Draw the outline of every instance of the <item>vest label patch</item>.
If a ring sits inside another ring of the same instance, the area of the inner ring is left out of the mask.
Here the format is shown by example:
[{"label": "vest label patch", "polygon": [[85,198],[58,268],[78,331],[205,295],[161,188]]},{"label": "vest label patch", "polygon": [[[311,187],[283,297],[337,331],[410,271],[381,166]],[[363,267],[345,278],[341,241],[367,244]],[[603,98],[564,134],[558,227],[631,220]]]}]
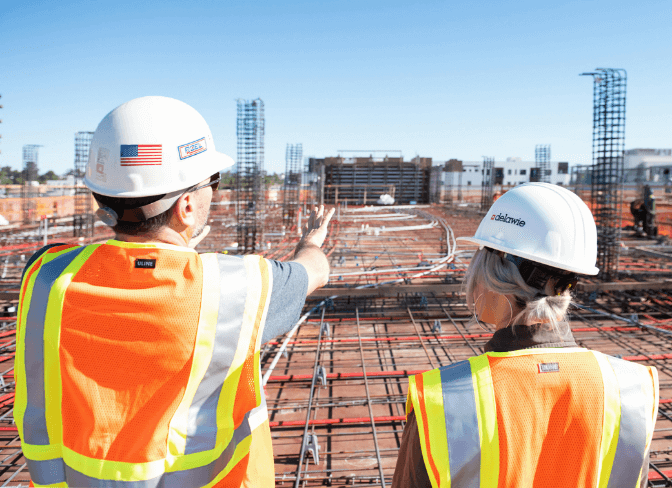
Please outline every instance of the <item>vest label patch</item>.
[{"label": "vest label patch", "polygon": [[137,268],[152,269],[156,267],[156,259],[136,259],[135,262],[135,268]]},{"label": "vest label patch", "polygon": [[539,363],[538,365],[539,373],[559,372],[559,363],[555,362],[551,363]]}]

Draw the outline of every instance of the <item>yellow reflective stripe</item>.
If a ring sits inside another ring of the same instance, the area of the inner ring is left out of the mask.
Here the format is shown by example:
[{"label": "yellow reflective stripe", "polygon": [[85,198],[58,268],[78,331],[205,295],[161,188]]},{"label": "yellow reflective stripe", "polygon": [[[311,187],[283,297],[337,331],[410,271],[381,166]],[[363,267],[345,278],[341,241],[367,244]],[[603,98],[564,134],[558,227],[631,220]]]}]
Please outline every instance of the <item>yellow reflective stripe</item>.
[{"label": "yellow reflective stripe", "polygon": [[[647,444],[647,452],[648,450],[653,436],[655,424],[657,418],[659,406],[659,380],[656,368],[651,366],[647,366],[651,376],[652,381],[653,393],[653,404],[651,422],[647,422],[647,431],[649,432],[649,436]],[[652,395],[648,394],[648,398],[652,398]]]},{"label": "yellow reflective stripe", "polygon": [[250,447],[252,439],[252,435],[250,435],[238,444],[233,457],[224,470],[220,472],[214,480],[203,487],[205,488],[211,488],[219,482],[230,473],[230,472],[250,451]]},{"label": "yellow reflective stripe", "polygon": [[[491,353],[469,358],[474,382],[474,390],[480,439],[481,453],[480,488],[497,488],[499,476],[499,446],[497,416],[494,387],[488,357]],[[498,354],[508,354],[506,353],[494,353]]]},{"label": "yellow reflective stripe", "polygon": [[414,406],[412,397],[411,392],[411,385],[413,385],[413,389],[415,390],[415,382],[414,377],[410,377],[409,380],[408,390],[406,402],[405,407],[405,411],[406,421],[408,421],[408,417],[410,413],[414,410]]},{"label": "yellow reflective stripe", "polygon": [[589,349],[578,347],[571,347],[565,348],[560,347],[556,348],[535,348],[511,351],[507,352],[489,352],[485,355],[492,357],[512,357],[550,353],[557,354],[581,352],[587,352]]},{"label": "yellow reflective stripe", "polygon": [[197,253],[196,249],[164,243],[154,242],[150,243],[146,242],[141,243],[121,241],[110,239],[104,244],[124,248],[130,249],[139,248],[148,248],[172,250],[177,251],[193,253]]},{"label": "yellow reflective stripe", "polygon": [[66,482],[55,484],[44,485],[36,483],[33,480],[33,486],[37,488],[37,487],[56,488],[68,488],[68,486]]},{"label": "yellow reflective stripe", "polygon": [[441,374],[439,368],[423,374],[424,405],[426,409],[428,422],[429,438],[432,458],[438,470],[439,474],[438,486],[442,487],[450,487],[451,482],[449,460],[447,430],[444,412],[443,393],[441,381]]},{"label": "yellow reflective stripe", "polygon": [[[416,381],[416,376],[410,376],[409,381],[407,403],[411,403],[415,412],[415,416],[418,429],[422,453],[427,473],[433,488],[438,488],[439,486],[432,469],[428,466],[429,452],[429,446],[426,445],[425,428],[422,412],[425,408],[424,405],[420,405],[420,401],[418,395]],[[407,407],[407,416],[409,412]]]},{"label": "yellow reflective stripe", "polygon": [[232,370],[237,370],[243,365],[248,353],[250,342],[260,305],[263,286],[260,265],[260,257],[255,255],[247,255],[243,257],[247,276],[247,293],[242,325],[241,329],[239,345],[234,356],[230,370],[230,375]]},{"label": "yellow reflective stripe", "polygon": [[[646,419],[647,438],[646,447],[646,452],[649,452],[654,432],[655,422],[657,417],[659,404],[659,387],[657,369],[651,366],[645,366],[646,370],[641,373],[647,376],[642,382],[644,386],[644,390],[642,393],[645,398],[653,399],[653,405],[650,406],[652,412],[652,416]],[[641,480],[643,474],[642,471],[646,466],[642,466],[642,470],[640,470],[639,479]],[[647,472],[645,476],[649,476]]]},{"label": "yellow reflective stripe", "polygon": [[65,269],[52,285],[46,311],[44,330],[45,409],[46,421],[50,444],[62,444],[62,415],[61,411],[62,395],[62,387],[60,361],[60,339],[63,304],[66,291],[73,278],[93,252],[101,245],[96,243],[85,247],[79,254]]},{"label": "yellow reflective stripe", "polygon": [[[231,395],[235,395],[237,391],[239,381],[242,370],[242,365],[238,365],[236,369],[230,368],[219,397],[216,418],[218,427],[216,445],[218,446],[228,444],[233,435],[232,433],[236,426],[233,423],[233,412],[235,401],[231,399]],[[222,437],[227,434],[226,438]]]},{"label": "yellow reflective stripe", "polygon": [[[15,394],[13,415],[17,425],[19,434],[22,440],[24,439],[23,420],[27,404],[27,387],[25,369],[25,327],[35,281],[39,273],[37,268],[30,278],[22,283],[21,294],[25,286],[25,295],[20,304],[19,310],[18,323],[19,334],[17,336],[16,351],[14,368],[15,382]],[[55,252],[46,252],[31,266],[31,270],[41,258],[41,263],[40,267],[44,265],[62,254],[73,251],[78,248],[70,248]]]},{"label": "yellow reflective stripe", "polygon": [[[258,349],[254,354],[254,364],[255,392],[256,404],[259,405],[262,403],[262,400],[266,400],[262,397],[261,384],[260,355],[260,352]],[[261,336],[261,330],[258,335]]]},{"label": "yellow reflective stripe", "polygon": [[[37,269],[28,280],[24,280],[20,289],[20,297],[23,295],[24,299],[19,303],[19,312],[17,318],[17,325],[16,348],[14,366],[15,390],[15,394],[13,415],[16,423],[20,437],[24,439],[23,423],[23,419],[27,405],[27,386],[25,378],[25,327],[29,306],[32,296],[33,287],[39,271]],[[31,267],[35,266],[39,259]],[[47,256],[42,255],[43,259]],[[29,270],[26,274],[28,277]],[[23,294],[25,288],[25,296]]]},{"label": "yellow reflective stripe", "polygon": [[260,352],[261,340],[265,326],[266,319],[271,297],[272,287],[272,272],[267,260],[263,257],[259,257],[259,263],[261,283],[260,296],[258,307],[257,319],[259,323],[254,347],[255,355],[254,365],[255,375],[255,392],[256,404],[259,405],[262,400],[260,357]]},{"label": "yellow reflective stripe", "polygon": [[261,257],[260,265],[265,267],[267,280],[266,282],[261,285],[266,287],[266,292],[265,303],[263,303],[263,312],[255,346],[255,351],[260,351],[261,345],[261,339],[264,331],[268,308],[269,308],[271,296],[273,288],[273,274],[267,260]]},{"label": "yellow reflective stripe", "polygon": [[[221,467],[222,460],[230,459],[223,472],[218,473],[222,477],[227,473],[248,453],[252,435],[250,429],[247,415],[237,432],[238,436],[234,439],[235,443],[231,447],[232,453],[230,457],[224,453],[230,445],[218,445],[216,449],[209,451],[204,455],[200,453],[142,463],[129,463],[95,459],[83,456],[63,446],[63,459],[68,466],[72,468],[70,475],[74,472],[96,479],[111,480],[131,482],[138,481],[147,481],[151,483],[140,486],[155,486],[151,484],[158,479],[162,479],[166,485],[175,486],[175,480],[192,480],[184,486],[201,486],[215,474],[212,470]],[[182,474],[178,472],[188,470],[193,471]]]},{"label": "yellow reflective stripe", "polygon": [[155,461],[141,463],[116,462],[91,458],[82,455],[64,446],[62,447],[63,459],[68,466],[72,466],[79,472],[87,476],[98,479],[103,479],[125,481],[140,481],[153,478],[159,476],[164,473],[166,461],[163,458]]},{"label": "yellow reflective stripe", "polygon": [[[249,255],[243,257],[243,262],[246,270],[247,288],[246,298],[239,338],[235,353],[218,400],[217,421],[218,427],[216,445],[227,445],[231,438],[234,429],[233,420],[233,410],[236,402],[231,400],[230,396],[236,394],[243,365],[247,355],[258,309],[261,295],[261,274],[259,266],[259,256]],[[228,434],[228,438],[221,437]]]},{"label": "yellow reflective stripe", "polygon": [[[448,455],[448,443],[443,404],[443,399],[440,370],[436,369],[422,374],[423,391],[423,399],[422,404],[417,389],[416,377],[411,377],[409,384],[409,398],[413,403],[425,466],[433,487],[438,488],[450,487],[450,471]],[[432,463],[436,468],[440,479],[436,479],[436,474],[431,467]],[[423,411],[427,419],[427,425],[425,425]],[[429,443],[427,443],[427,434],[429,438]]]},{"label": "yellow reflective stripe", "polygon": [[608,484],[616,452],[620,423],[621,409],[620,396],[617,378],[611,366],[604,355],[595,351],[591,351],[596,359],[601,370],[604,388],[604,404],[602,432],[598,470],[599,475],[598,488],[606,488]]},{"label": "yellow reflective stripe", "polygon": [[61,444],[41,445],[35,445],[22,442],[21,447],[26,457],[33,460],[40,461],[55,459],[62,456]]},{"label": "yellow reflective stripe", "polygon": [[[220,290],[219,265],[215,254],[204,254],[200,256],[202,263],[203,279],[202,294],[199,320],[189,379],[183,397],[170,422],[167,443],[167,450],[168,456],[177,456],[184,455],[188,428],[189,410],[199,385],[205,374],[209,365],[213,352],[218,315]],[[206,452],[206,456],[197,456],[197,458],[210,459],[212,454]],[[229,438],[223,440],[228,443]]]}]

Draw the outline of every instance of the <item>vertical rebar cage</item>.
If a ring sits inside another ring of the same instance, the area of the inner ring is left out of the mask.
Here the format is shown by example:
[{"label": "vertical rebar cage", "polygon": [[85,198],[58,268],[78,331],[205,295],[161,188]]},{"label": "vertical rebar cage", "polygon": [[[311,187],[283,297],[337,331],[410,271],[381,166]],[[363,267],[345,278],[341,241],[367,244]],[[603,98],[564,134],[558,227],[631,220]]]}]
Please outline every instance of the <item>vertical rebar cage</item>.
[{"label": "vertical rebar cage", "polygon": [[494,157],[483,157],[484,160],[483,165],[482,192],[481,193],[481,211],[486,212],[491,206],[493,202],[493,193],[494,171]]},{"label": "vertical rebar cage", "polygon": [[73,222],[73,237],[84,237],[88,238],[93,237],[93,224],[94,226],[92,199],[90,190],[84,185],[84,181],[86,166],[89,156],[89,150],[91,142],[93,136],[93,132],[83,131],[75,133],[74,183],[75,185],[75,191]]},{"label": "vertical rebar cage", "polygon": [[38,188],[33,186],[37,180],[39,175],[38,164],[38,149],[41,145],[30,144],[23,146],[22,150],[23,168],[23,183],[21,189],[22,215],[23,223],[28,224],[34,221],[38,218],[37,213],[37,203],[36,199],[39,194]]},{"label": "vertical rebar cage", "polygon": [[302,159],[303,157],[302,144],[287,144],[286,151],[286,163],[285,176],[283,190],[283,225],[287,228],[291,228],[296,219],[297,214],[300,202],[300,194],[302,179]]},{"label": "vertical rebar cage", "polygon": [[548,145],[535,145],[535,165],[539,170],[539,181],[548,183],[550,182],[551,170],[550,164],[551,156],[551,148],[550,144]]},{"label": "vertical rebar cage", "polygon": [[593,162],[591,174],[591,205],[597,228],[598,250],[597,265],[600,270],[599,278],[607,281],[617,278],[620,251],[621,223],[623,192],[625,120],[627,72],[623,69],[599,68],[594,72],[581,74],[593,76]]},{"label": "vertical rebar cage", "polygon": [[248,100],[237,99],[237,152],[236,175],[236,207],[238,250],[239,254],[253,253],[260,249],[263,238],[263,220],[264,190],[262,182],[264,153],[264,134],[265,130],[264,105],[262,99]]}]

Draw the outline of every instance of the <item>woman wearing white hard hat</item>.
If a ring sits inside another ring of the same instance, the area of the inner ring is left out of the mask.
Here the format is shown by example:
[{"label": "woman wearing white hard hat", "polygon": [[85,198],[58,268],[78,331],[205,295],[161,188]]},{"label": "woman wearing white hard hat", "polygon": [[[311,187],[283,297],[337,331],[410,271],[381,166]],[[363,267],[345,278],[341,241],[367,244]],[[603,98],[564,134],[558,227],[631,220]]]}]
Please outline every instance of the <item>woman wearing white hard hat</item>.
[{"label": "woman wearing white hard hat", "polygon": [[656,368],[635,364],[576,346],[567,316],[573,289],[580,276],[598,274],[595,264],[597,252],[595,221],[586,205],[573,193],[561,187],[544,183],[530,183],[514,188],[499,198],[487,213],[474,236],[460,239],[479,245],[464,279],[467,303],[478,322],[487,324],[496,331],[485,345],[484,354],[409,378],[407,420],[392,487],[625,487],[645,486],[648,475],[648,453],[657,411],[658,382]]}]

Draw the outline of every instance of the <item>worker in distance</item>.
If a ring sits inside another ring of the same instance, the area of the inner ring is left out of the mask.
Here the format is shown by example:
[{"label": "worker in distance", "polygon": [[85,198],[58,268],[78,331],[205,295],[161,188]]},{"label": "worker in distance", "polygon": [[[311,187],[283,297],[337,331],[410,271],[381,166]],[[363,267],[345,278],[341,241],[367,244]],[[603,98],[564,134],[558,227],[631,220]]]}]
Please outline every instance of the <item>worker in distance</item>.
[{"label": "worker in distance", "polygon": [[514,188],[497,199],[483,219],[474,237],[457,238],[479,246],[464,277],[467,304],[477,320],[495,330],[483,354],[409,378],[407,420],[392,485],[396,488],[535,487],[542,488],[645,487],[648,479],[648,455],[658,408],[658,380],[656,368],[640,365],[576,346],[566,314],[579,276],[596,275],[597,240],[595,222],[586,204],[568,189],[545,183],[528,183]]},{"label": "worker in distance", "polygon": [[14,413],[33,486],[110,487],[271,487],[275,485],[271,438],[259,364],[260,345],[291,330],[298,318],[307,294],[328,283],[329,264],[321,249],[333,212],[315,208],[306,222],[292,262],[281,263],[255,255],[239,257],[216,253],[199,254],[193,249],[206,236],[209,208],[223,169],[233,164],[231,157],[217,151],[208,124],[195,109],[176,99],[152,96],[134,99],[119,106],[103,118],[93,135],[85,179],[99,205],[98,216],[117,233],[113,240],[85,246],[58,245],[42,248],[28,263],[22,281],[18,321],[15,375],[16,397]]}]

